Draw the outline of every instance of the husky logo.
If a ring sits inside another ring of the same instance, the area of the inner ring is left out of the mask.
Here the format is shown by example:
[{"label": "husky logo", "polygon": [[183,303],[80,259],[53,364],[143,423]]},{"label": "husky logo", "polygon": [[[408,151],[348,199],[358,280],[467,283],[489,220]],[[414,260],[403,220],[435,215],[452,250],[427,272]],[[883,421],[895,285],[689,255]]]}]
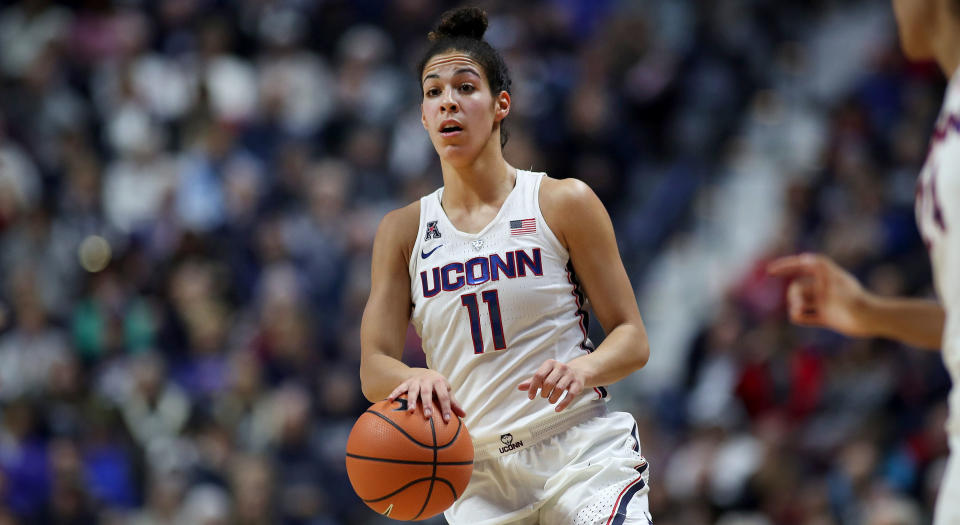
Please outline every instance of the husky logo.
[{"label": "husky logo", "polygon": [[500,436],[500,441],[505,445],[498,450],[502,454],[515,449],[523,447],[523,440],[515,441],[511,433],[507,433]]},{"label": "husky logo", "polygon": [[428,221],[426,228],[426,234],[424,240],[428,240],[432,238],[441,238],[441,234],[437,226],[437,221]]}]

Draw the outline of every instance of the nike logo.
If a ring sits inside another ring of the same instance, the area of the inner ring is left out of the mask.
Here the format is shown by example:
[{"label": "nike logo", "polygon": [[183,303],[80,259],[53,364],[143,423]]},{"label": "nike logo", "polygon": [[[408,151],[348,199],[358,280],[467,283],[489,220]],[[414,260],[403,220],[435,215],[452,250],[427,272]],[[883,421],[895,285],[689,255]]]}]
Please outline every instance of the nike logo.
[{"label": "nike logo", "polygon": [[430,256],[443,245],[442,244],[437,246],[428,252],[424,251],[421,252],[421,258],[424,259],[428,258]]}]

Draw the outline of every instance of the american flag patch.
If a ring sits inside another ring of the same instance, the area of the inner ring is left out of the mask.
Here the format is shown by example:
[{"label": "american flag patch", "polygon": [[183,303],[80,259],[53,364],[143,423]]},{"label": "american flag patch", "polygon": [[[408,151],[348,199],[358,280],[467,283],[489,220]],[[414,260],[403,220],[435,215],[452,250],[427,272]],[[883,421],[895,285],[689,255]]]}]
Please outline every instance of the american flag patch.
[{"label": "american flag patch", "polygon": [[536,221],[533,217],[528,219],[516,220],[510,220],[510,232],[511,236],[532,234],[536,233]]}]

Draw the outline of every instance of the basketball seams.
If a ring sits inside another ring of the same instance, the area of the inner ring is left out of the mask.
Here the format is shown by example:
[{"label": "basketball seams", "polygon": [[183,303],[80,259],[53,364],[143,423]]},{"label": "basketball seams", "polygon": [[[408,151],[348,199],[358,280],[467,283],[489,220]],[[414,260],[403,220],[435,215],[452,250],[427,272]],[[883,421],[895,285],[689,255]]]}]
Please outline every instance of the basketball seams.
[{"label": "basketball seams", "polygon": [[[387,422],[406,437],[412,442],[425,448],[435,448],[435,445],[426,444],[419,441],[407,432],[399,425],[391,419],[376,411],[368,410],[364,413],[369,413],[374,415],[382,419]],[[432,425],[432,418],[431,423]]]},{"label": "basketball seams", "polygon": [[[351,453],[347,453],[346,456],[355,459],[391,463],[417,465],[430,465],[435,463],[432,461],[427,461],[405,460],[386,458],[359,455]],[[471,465],[475,462],[472,459],[467,461],[436,461],[435,464],[441,466],[450,466]]]},{"label": "basketball seams", "polygon": [[[346,451],[347,467],[355,490],[362,486],[369,490],[360,499],[379,513],[393,511],[387,516],[405,520],[418,520],[433,516],[447,507],[460,496],[461,488],[467,485],[474,463],[472,441],[463,421],[458,416],[456,425],[437,419],[438,415],[423,419],[405,414],[394,414],[381,402],[365,410],[376,416],[373,420],[362,415],[355,425]],[[375,473],[380,470],[396,472],[396,476],[380,477]],[[449,496],[440,487],[445,486],[451,491]],[[385,449],[388,441],[397,445]],[[416,509],[417,501],[422,498],[420,508]],[[426,420],[431,434],[427,434]],[[432,458],[426,451],[432,451]]]},{"label": "basketball seams", "polygon": [[[447,448],[455,444],[463,426],[462,420],[457,417],[458,427],[450,441],[442,445],[437,445],[436,442],[432,445],[421,442],[412,436],[395,422],[377,411],[368,409],[365,413],[373,414],[387,422],[400,432],[412,442],[422,447],[430,449],[442,449]],[[431,417],[431,426],[433,425],[433,421]]]},{"label": "basketball seams", "polygon": [[459,497],[456,490],[454,486],[451,482],[444,478],[436,478],[437,481],[446,484],[451,491],[453,496],[454,501],[455,500]]},{"label": "basketball seams", "polygon": [[461,430],[463,425],[462,421],[458,416],[457,420],[458,424],[457,429],[454,434],[450,441],[442,445],[437,446],[437,448],[445,448],[450,446],[456,442]]},{"label": "basketball seams", "polygon": [[436,480],[438,453],[436,446],[436,428],[433,420],[431,417],[430,422],[431,433],[434,442],[433,453],[434,455],[430,485],[428,488],[426,497],[422,507],[415,517],[412,519],[416,520],[424,511],[429,503]]},{"label": "basketball seams", "polygon": [[412,486],[422,482],[430,481],[433,479],[430,477],[423,477],[409,482],[405,485],[394,491],[384,496],[378,498],[368,499],[361,498],[363,502],[370,503],[374,503],[379,502],[396,495],[411,487]]}]

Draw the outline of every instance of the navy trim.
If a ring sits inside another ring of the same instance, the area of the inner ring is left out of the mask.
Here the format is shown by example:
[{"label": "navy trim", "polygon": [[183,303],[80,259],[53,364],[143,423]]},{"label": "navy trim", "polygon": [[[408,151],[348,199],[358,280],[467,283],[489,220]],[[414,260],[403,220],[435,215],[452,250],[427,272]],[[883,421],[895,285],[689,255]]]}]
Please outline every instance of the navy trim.
[{"label": "navy trim", "polygon": [[627,508],[632,497],[639,491],[645,487],[645,483],[642,478],[642,473],[647,469],[647,464],[645,463],[636,469],[641,475],[633,486],[632,486],[626,491],[622,497],[614,518],[611,523],[611,525],[622,525],[627,517]]},{"label": "navy trim", "polygon": [[575,314],[579,317],[579,321],[583,337],[579,347],[588,352],[592,352],[595,348],[588,338],[590,316],[585,308],[586,298],[578,278],[573,268],[572,261],[568,261],[566,268],[568,275],[568,280],[573,287],[572,292],[575,298],[576,309]]},{"label": "navy trim", "polygon": [[[586,298],[573,267],[572,261],[568,260],[566,267],[569,282],[573,288],[571,292],[575,299],[575,314],[578,318],[578,323],[582,333],[583,337],[579,345],[580,348],[588,353],[592,353],[596,347],[588,337],[589,327],[589,315],[585,307]],[[603,399],[608,397],[608,392],[604,386],[594,387],[594,391],[598,394],[598,399]]]},{"label": "navy trim", "polygon": [[634,444],[633,450],[639,452],[639,445],[638,428],[636,423],[634,423],[631,433],[635,441],[635,446]]}]

